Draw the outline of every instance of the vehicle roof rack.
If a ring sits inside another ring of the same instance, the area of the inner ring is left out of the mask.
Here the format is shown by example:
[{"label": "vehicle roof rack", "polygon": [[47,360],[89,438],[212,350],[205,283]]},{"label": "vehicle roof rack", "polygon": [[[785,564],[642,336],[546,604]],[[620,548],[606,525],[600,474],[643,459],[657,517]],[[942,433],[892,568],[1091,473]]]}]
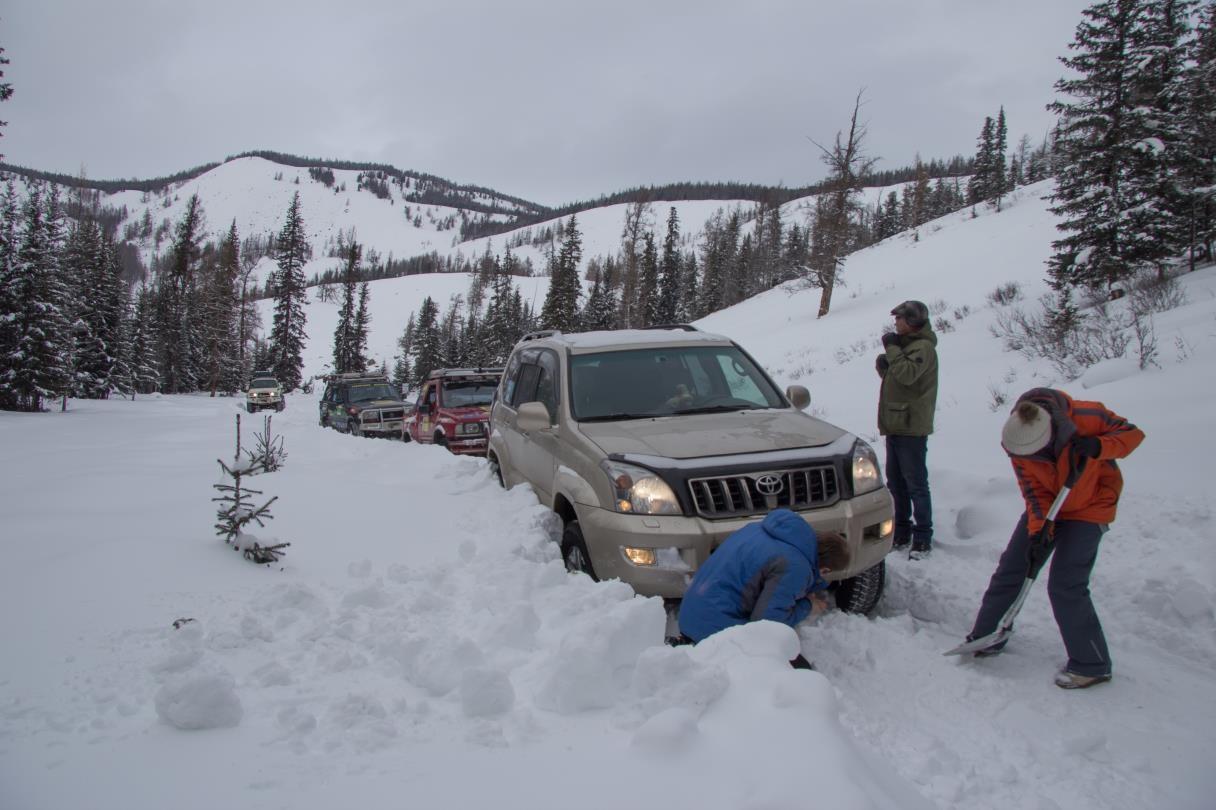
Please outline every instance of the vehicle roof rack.
[{"label": "vehicle roof rack", "polygon": [[549,329],[547,330],[539,330],[528,333],[524,335],[520,338],[520,342],[524,342],[544,338],[562,334],[561,330],[553,329]]},{"label": "vehicle roof rack", "polygon": [[680,330],[688,332],[696,332],[701,331],[692,325],[685,323],[668,323],[666,324],[658,324],[641,327],[640,328],[644,330]]},{"label": "vehicle roof rack", "polygon": [[504,371],[504,367],[477,367],[475,368],[461,368],[439,369],[432,370],[428,375],[428,379],[432,378],[480,375],[501,375]]},{"label": "vehicle roof rack", "polygon": [[387,375],[379,372],[347,372],[345,373],[331,374],[326,377],[327,380],[338,381],[350,381],[363,379],[372,380],[381,380],[388,381]]}]

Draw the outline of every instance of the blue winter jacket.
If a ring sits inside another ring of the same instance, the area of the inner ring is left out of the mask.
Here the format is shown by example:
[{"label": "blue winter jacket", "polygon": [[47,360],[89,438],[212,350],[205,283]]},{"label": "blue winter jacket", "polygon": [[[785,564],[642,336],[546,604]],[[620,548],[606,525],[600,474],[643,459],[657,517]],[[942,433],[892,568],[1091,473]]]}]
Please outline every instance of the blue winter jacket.
[{"label": "blue winter jacket", "polygon": [[710,635],[728,627],[764,619],[778,621],[795,627],[811,610],[810,593],[827,587],[818,570],[817,537],[812,528],[801,517],[787,509],[777,509],[768,514],[762,522],[750,524],[730,535],[697,571],[683,599],[679,612],[679,627],[684,635],[698,642]]}]

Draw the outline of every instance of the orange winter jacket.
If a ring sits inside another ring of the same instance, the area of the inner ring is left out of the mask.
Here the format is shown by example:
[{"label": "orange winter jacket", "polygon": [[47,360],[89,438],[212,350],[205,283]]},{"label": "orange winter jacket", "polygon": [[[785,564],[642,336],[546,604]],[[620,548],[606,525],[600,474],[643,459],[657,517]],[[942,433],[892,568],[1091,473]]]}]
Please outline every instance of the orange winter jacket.
[{"label": "orange winter jacket", "polygon": [[1115,460],[1129,455],[1145,438],[1144,432],[1097,401],[1074,400],[1060,390],[1040,388],[1026,392],[1018,401],[1029,399],[1047,410],[1053,421],[1053,442],[1041,452],[1030,456],[1010,456],[1014,471],[1025,501],[1029,531],[1032,536],[1041,529],[1055,497],[1066,483],[1070,470],[1072,450],[1070,443],[1075,436],[1098,437],[1102,450],[1097,458],[1088,460],[1082,473],[1074,484],[1056,519],[1108,523],[1115,519],[1117,503],[1122,490],[1122,477]]}]

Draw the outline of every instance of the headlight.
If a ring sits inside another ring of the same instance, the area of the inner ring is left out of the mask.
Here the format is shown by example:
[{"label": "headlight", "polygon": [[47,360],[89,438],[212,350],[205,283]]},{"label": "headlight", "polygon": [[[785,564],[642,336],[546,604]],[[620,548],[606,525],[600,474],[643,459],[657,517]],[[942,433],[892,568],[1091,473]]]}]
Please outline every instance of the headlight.
[{"label": "headlight", "polygon": [[871,447],[863,441],[859,440],[854,445],[852,460],[852,477],[854,494],[861,494],[882,487],[881,473],[876,455]]},{"label": "headlight", "polygon": [[480,435],[482,431],[480,422],[469,422],[465,423],[460,423],[455,426],[455,433],[458,435]]},{"label": "headlight", "polygon": [[669,485],[655,473],[647,469],[606,459],[600,465],[610,479],[614,497],[614,507],[618,512],[634,514],[682,514],[678,500]]}]

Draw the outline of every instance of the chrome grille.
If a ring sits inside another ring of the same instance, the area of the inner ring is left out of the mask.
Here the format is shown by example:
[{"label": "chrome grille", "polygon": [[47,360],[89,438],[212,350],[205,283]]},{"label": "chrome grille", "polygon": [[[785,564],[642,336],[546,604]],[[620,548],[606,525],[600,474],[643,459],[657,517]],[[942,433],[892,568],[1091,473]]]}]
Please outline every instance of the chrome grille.
[{"label": "chrome grille", "polygon": [[840,496],[835,467],[826,465],[798,469],[755,472],[735,475],[690,479],[688,485],[698,515],[709,518],[722,518],[763,514],[775,508],[803,509],[827,506],[837,501]]}]

